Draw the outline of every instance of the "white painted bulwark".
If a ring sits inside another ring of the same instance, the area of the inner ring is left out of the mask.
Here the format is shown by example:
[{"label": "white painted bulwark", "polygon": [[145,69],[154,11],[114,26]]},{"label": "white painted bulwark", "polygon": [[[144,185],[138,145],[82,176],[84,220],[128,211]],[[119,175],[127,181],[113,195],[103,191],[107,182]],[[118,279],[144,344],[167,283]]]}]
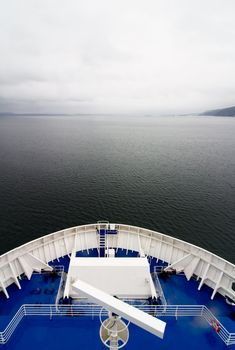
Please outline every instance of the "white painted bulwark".
[{"label": "white painted bulwark", "polygon": [[79,293],[81,293],[91,301],[122,317],[138,326],[151,333],[163,339],[166,323],[138,309],[108,294],[81,280],[77,280],[73,285],[73,289]]},{"label": "white painted bulwark", "polygon": [[79,258],[72,255],[70,262],[69,269],[64,292],[64,297],[70,297],[77,298],[80,296],[71,287],[75,280],[79,279],[90,284],[99,289],[111,295],[117,296],[121,298],[139,298],[144,299],[156,296],[156,294],[150,272],[150,267],[147,258],[93,258],[95,257],[87,258]]},{"label": "white painted bulwark", "polygon": [[[235,281],[235,265],[201,248],[170,236],[154,231],[138,227],[120,224],[110,224],[119,232],[115,235],[107,235],[106,244],[106,248],[134,250],[140,252],[141,256],[151,256],[166,262],[174,268],[178,270],[184,271],[188,279],[194,274],[199,281],[199,289],[205,284],[212,288],[212,298],[215,296],[214,290],[222,295],[226,295],[235,300],[235,292],[232,288],[232,285]],[[20,258],[30,254],[41,262],[47,263],[51,261],[72,253],[74,251],[86,251],[89,249],[99,249],[99,235],[97,235],[97,224],[91,224],[66,229],[44,236],[12,250],[0,256],[0,289],[7,295],[7,287],[14,282],[18,285],[16,280],[21,274],[26,272],[30,274],[27,268],[20,263]],[[102,224],[98,224],[98,228],[102,228]],[[103,227],[106,228],[106,223]]]}]

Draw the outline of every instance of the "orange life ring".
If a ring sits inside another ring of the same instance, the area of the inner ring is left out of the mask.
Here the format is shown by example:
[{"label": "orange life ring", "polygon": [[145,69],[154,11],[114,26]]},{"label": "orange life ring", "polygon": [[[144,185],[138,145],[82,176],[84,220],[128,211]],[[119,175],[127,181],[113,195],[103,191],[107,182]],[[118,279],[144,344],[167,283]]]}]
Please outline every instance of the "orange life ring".
[{"label": "orange life ring", "polygon": [[220,325],[220,324],[217,320],[213,319],[212,321],[211,319],[211,324],[212,328],[217,332],[215,333],[219,333],[221,328]]}]

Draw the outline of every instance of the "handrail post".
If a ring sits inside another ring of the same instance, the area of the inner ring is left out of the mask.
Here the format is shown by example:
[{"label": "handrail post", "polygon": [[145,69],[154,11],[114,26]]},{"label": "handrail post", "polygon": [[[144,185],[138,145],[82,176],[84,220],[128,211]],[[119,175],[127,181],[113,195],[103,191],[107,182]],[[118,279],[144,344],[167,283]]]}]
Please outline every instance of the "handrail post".
[{"label": "handrail post", "polygon": [[177,321],[178,318],[178,306],[177,304],[175,312],[175,317]]},{"label": "handrail post", "polygon": [[203,316],[204,306],[201,306],[201,315],[200,313],[201,317]]}]

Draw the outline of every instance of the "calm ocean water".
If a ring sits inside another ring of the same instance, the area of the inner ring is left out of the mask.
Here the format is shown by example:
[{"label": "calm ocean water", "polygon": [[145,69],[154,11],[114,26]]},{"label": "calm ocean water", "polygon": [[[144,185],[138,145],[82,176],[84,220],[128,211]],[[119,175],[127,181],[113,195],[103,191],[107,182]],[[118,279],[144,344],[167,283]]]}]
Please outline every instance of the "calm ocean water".
[{"label": "calm ocean water", "polygon": [[95,222],[102,219],[141,226],[163,232],[206,248],[235,263],[234,235],[235,223],[235,118],[195,117],[166,117],[158,118],[148,117],[81,116],[77,117],[0,117],[0,252],[2,253],[32,239],[54,231],[76,225]]}]

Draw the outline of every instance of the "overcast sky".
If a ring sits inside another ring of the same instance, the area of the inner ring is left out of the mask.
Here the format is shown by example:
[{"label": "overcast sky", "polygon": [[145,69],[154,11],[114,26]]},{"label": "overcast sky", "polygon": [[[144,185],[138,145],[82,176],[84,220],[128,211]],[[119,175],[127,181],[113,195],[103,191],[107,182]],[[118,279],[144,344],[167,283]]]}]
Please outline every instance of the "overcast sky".
[{"label": "overcast sky", "polygon": [[123,112],[144,113],[181,113],[201,111],[207,109],[235,105],[235,0],[229,0],[132,0],[19,0],[0,0],[0,111],[24,112],[117,113]]}]

